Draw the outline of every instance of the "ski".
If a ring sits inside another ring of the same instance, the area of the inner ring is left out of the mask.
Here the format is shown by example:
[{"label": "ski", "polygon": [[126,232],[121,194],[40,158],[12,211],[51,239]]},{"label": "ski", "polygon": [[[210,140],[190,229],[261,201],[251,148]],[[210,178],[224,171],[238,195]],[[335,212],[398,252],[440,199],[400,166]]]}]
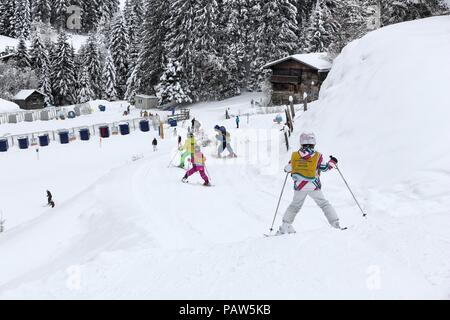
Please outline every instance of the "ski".
[{"label": "ski", "polygon": [[214,185],[210,184],[209,185],[205,185],[201,183],[191,183],[188,181],[183,181],[182,179],[182,183],[191,185],[196,186],[202,186],[207,188],[210,187],[214,187]]}]

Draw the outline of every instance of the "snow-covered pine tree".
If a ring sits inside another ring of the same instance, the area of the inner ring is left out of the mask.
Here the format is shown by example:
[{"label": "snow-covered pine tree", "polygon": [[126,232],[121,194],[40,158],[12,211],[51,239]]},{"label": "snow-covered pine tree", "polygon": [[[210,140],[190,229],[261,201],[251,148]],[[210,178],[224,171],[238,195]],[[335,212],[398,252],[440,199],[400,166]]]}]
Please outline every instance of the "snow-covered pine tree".
[{"label": "snow-covered pine tree", "polygon": [[75,102],[74,100],[76,85],[74,58],[73,48],[69,45],[67,34],[62,30],[59,35],[55,50],[54,58],[52,62],[51,79],[54,99],[57,105],[63,105]]},{"label": "snow-covered pine tree", "polygon": [[128,75],[129,65],[128,54],[129,48],[129,44],[125,22],[123,16],[119,14],[115,18],[111,32],[110,39],[110,49],[116,70],[117,91],[119,99],[121,99],[124,97],[126,90],[126,86]]},{"label": "snow-covered pine tree", "polygon": [[94,93],[92,89],[91,88],[91,77],[90,77],[88,68],[85,66],[82,71],[80,80],[78,86],[79,87],[77,93],[77,102],[80,103],[85,103],[94,99]]},{"label": "snow-covered pine tree", "polygon": [[153,0],[148,3],[144,20],[144,25],[142,45],[139,59],[141,63],[140,67],[142,75],[140,81],[142,91],[150,94],[155,93],[154,88],[159,82],[161,76],[166,62],[167,49],[165,45],[167,31],[166,20],[168,19],[169,9],[169,2],[164,0]]},{"label": "snow-covered pine tree", "polygon": [[327,5],[330,9],[331,16],[337,21],[336,26],[340,27],[335,33],[328,48],[328,52],[333,56],[337,56],[348,43],[362,36],[368,32],[369,5],[369,1],[365,0],[328,0]]},{"label": "snow-covered pine tree", "polygon": [[94,94],[94,98],[100,98],[102,94],[102,63],[99,51],[99,44],[97,40],[96,34],[91,33],[88,38],[86,46],[84,47],[83,60],[82,65],[89,71],[90,77],[90,83],[91,89]]},{"label": "snow-covered pine tree", "polygon": [[140,87],[140,65],[139,60],[135,65],[131,74],[127,81],[127,89],[125,95],[125,100],[126,100],[131,103],[129,104],[134,104],[136,94],[137,94]]},{"label": "snow-covered pine tree", "polygon": [[34,70],[38,78],[40,87],[42,84],[43,69],[49,69],[49,59],[47,50],[40,36],[39,32],[33,32],[31,37],[32,41],[30,51],[30,57],[32,69]]},{"label": "snow-covered pine tree", "polygon": [[22,37],[27,40],[30,35],[31,27],[31,8],[29,0],[16,0],[15,7],[15,37]]},{"label": "snow-covered pine tree", "polygon": [[330,46],[340,27],[339,24],[332,15],[324,0],[317,0],[316,6],[311,16],[310,21],[309,27],[306,31],[306,46],[305,51],[310,53],[315,52],[327,52]]},{"label": "snow-covered pine tree", "polygon": [[258,50],[257,31],[261,23],[262,7],[265,1],[255,0],[231,0],[226,2],[229,12],[227,33],[230,37],[228,47],[230,51],[229,56],[230,58],[229,63],[235,63],[236,72],[235,76],[238,80],[241,87],[251,91],[255,90],[258,86],[259,70],[252,68],[258,56]]},{"label": "snow-covered pine tree", "polygon": [[15,34],[16,29],[15,22],[15,4],[16,6],[15,0],[3,0],[1,1],[0,2],[0,35],[3,35],[11,37],[15,37],[16,33]]},{"label": "snow-covered pine tree", "polygon": [[82,17],[82,29],[86,32],[90,32],[96,30],[101,19],[103,15],[102,8],[103,10],[103,4],[104,0],[82,0],[82,6],[83,10]]},{"label": "snow-covered pine tree", "polygon": [[[239,70],[239,64],[242,56],[242,52],[235,52],[235,48],[239,50],[240,46],[233,46],[233,38],[237,37],[235,33],[234,35],[229,34],[230,29],[231,9],[229,1],[225,0],[216,0],[217,4],[218,12],[216,36],[217,49],[216,49],[219,62],[224,61],[221,64],[217,63],[218,68],[216,68],[215,83],[216,91],[218,95],[218,99],[228,98],[236,95],[240,93],[242,85],[243,74],[243,70]],[[238,41],[238,44],[243,42]]]},{"label": "snow-covered pine tree", "polygon": [[103,13],[103,17],[108,19],[109,20],[113,18],[119,10],[120,0],[103,0],[102,4],[101,5],[101,12]]},{"label": "snow-covered pine tree", "polygon": [[51,1],[49,0],[33,0],[32,3],[32,9],[31,7],[32,17],[33,21],[40,21],[46,23],[50,21],[51,13],[52,10],[51,5]]},{"label": "snow-covered pine tree", "polygon": [[[145,12],[142,0],[130,0],[129,5],[129,10],[130,19],[126,20],[127,22],[127,26],[129,46],[128,56],[129,58],[129,65],[127,85],[127,91],[128,93],[136,91],[139,88],[133,87],[139,83],[139,75],[140,71],[138,65],[138,60],[142,45],[142,39],[141,39],[143,27],[144,16]],[[130,97],[129,94],[125,94],[125,99],[129,100]],[[130,86],[133,86],[132,91],[130,91]],[[133,79],[129,78],[133,77]]]},{"label": "snow-covered pine tree", "polygon": [[[174,0],[170,2],[169,15],[166,24],[168,31],[164,42],[167,55],[170,62],[166,64],[164,72],[160,79],[160,84],[157,90],[163,103],[171,101],[167,99],[175,98],[184,101],[192,101],[191,92],[191,88],[193,84],[194,70],[193,34],[195,13],[197,0]],[[168,94],[161,94],[161,90],[171,92]],[[174,93],[178,90],[178,94]]]},{"label": "snow-covered pine tree", "polygon": [[53,105],[54,103],[52,89],[51,80],[50,78],[51,74],[49,65],[43,65],[41,68],[40,72],[39,81],[40,85],[39,86],[39,90],[46,95],[45,101],[47,105]]},{"label": "snow-covered pine tree", "polygon": [[[218,28],[217,23],[219,19],[218,10],[218,5],[216,0],[197,0],[194,7],[193,25],[192,32],[192,43],[193,47],[192,54],[193,72],[190,84],[190,91],[195,101],[217,99],[218,97],[217,88],[217,77],[220,77],[219,71],[224,68],[224,61],[218,55],[218,38]],[[227,79],[221,79],[222,82]]]},{"label": "snow-covered pine tree", "polygon": [[441,0],[393,0],[395,1],[387,0],[377,0],[381,10],[382,25],[387,25],[406,21],[424,18],[445,12],[444,2]]},{"label": "snow-covered pine tree", "polygon": [[271,61],[285,57],[296,52],[298,48],[297,24],[297,15],[296,0],[277,0],[275,1],[264,1],[262,12],[261,22],[257,31],[257,48],[258,58],[252,63],[253,72],[259,75],[258,83],[262,83],[265,79],[264,74],[260,71],[263,65]]},{"label": "snow-covered pine tree", "polygon": [[52,24],[56,27],[65,29],[67,20],[66,21],[67,8],[71,5],[71,1],[69,0],[53,0],[52,20]]},{"label": "snow-covered pine tree", "polygon": [[183,79],[182,78],[185,74],[183,67],[179,61],[173,61],[169,59],[169,60],[161,77],[160,82],[155,88],[157,97],[158,97],[161,104],[175,102],[180,104],[185,103],[192,103],[188,86],[182,84]]},{"label": "snow-covered pine tree", "polygon": [[113,101],[117,100],[116,81],[116,71],[113,59],[111,53],[108,51],[106,55],[102,78],[103,90],[103,98],[109,101]]},{"label": "snow-covered pine tree", "polygon": [[26,43],[23,37],[20,37],[18,45],[16,51],[15,59],[16,63],[19,68],[27,68],[31,67],[31,62]]}]

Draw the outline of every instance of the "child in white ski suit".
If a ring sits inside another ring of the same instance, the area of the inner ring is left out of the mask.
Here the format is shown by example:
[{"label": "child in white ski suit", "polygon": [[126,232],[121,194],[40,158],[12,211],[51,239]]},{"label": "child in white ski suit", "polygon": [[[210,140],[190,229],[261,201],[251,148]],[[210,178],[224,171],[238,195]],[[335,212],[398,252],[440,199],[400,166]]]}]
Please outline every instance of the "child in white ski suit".
[{"label": "child in white ski suit", "polygon": [[294,184],[294,188],[295,192],[293,201],[287,209],[283,218],[283,222],[276,234],[287,234],[296,233],[292,225],[296,216],[301,209],[307,197],[310,196],[323,211],[330,225],[335,228],[340,229],[339,219],[335,210],[324,196],[321,190],[320,173],[329,171],[337,165],[337,158],[332,158],[328,163],[323,163],[323,155],[314,150],[316,143],[315,135],[303,133],[300,138],[301,149],[293,153],[290,163],[285,168],[285,172],[291,173]]}]

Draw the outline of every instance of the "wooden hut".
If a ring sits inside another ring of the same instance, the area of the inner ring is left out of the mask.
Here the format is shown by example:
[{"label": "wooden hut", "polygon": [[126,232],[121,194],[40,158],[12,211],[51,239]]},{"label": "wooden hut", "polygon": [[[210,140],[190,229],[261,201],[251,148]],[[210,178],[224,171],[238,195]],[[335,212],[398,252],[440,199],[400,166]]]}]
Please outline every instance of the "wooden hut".
[{"label": "wooden hut", "polygon": [[295,103],[301,103],[306,92],[308,103],[318,99],[319,92],[322,84],[326,78],[332,66],[332,62],[327,57],[327,53],[312,53],[310,54],[299,54],[290,56],[267,64],[263,68],[272,70],[271,82],[272,86],[272,104],[276,105],[289,104],[289,97],[292,96]]},{"label": "wooden hut", "polygon": [[20,106],[21,109],[28,110],[34,110],[43,109],[45,106],[45,94],[42,93],[37,90],[22,90],[13,98],[13,102]]},{"label": "wooden hut", "polygon": [[153,109],[159,107],[159,100],[156,96],[152,96],[140,94],[135,96],[135,107],[138,109],[142,109],[144,110],[149,109]]}]

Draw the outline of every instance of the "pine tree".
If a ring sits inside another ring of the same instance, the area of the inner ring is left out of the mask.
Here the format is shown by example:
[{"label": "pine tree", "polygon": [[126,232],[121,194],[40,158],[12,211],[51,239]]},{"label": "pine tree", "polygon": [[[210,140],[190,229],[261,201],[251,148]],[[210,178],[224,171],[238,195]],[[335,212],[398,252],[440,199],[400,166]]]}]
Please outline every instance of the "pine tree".
[{"label": "pine tree", "polygon": [[140,61],[141,77],[140,82],[142,91],[151,94],[155,93],[154,88],[159,82],[165,66],[168,49],[166,46],[167,27],[166,22],[169,15],[169,5],[168,1],[162,0],[154,0],[150,2],[149,1],[144,20],[143,40],[140,55]]},{"label": "pine tree", "polygon": [[71,4],[70,0],[53,0],[53,10],[52,14],[53,18],[53,25],[58,26],[56,27],[65,29],[66,27],[66,17],[67,9]]},{"label": "pine tree", "polygon": [[84,51],[83,55],[84,60],[81,64],[86,67],[90,74],[90,84],[95,98],[100,98],[102,89],[102,64],[100,54],[98,49],[99,45],[95,34],[91,34],[88,39]]},{"label": "pine tree", "polygon": [[102,4],[105,0],[82,0],[82,6],[83,10],[82,19],[82,29],[86,32],[90,32],[96,29],[103,15],[102,10],[104,6]]},{"label": "pine tree", "polygon": [[252,91],[258,87],[258,79],[261,71],[256,67],[255,62],[258,57],[258,50],[257,31],[261,23],[262,7],[263,1],[255,0],[232,0],[226,3],[229,8],[227,9],[230,13],[228,19],[228,33],[230,37],[228,44],[230,64],[235,66],[236,72],[232,78],[236,78],[242,88]]},{"label": "pine tree", "polygon": [[298,40],[296,32],[297,28],[297,9],[292,0],[279,0],[275,1],[266,1],[262,9],[263,14],[261,24],[258,29],[257,35],[259,48],[259,55],[264,61],[264,63],[292,54],[297,50],[297,46]]},{"label": "pine tree", "polygon": [[192,60],[193,76],[190,82],[190,87],[191,93],[195,101],[214,99],[218,98],[218,94],[214,77],[216,77],[220,67],[224,68],[224,61],[218,55],[218,41],[217,37],[218,31],[217,21],[219,20],[218,11],[218,5],[216,0],[198,0],[194,8],[193,26],[192,33],[193,34],[192,41]]},{"label": "pine tree", "polygon": [[44,65],[41,67],[39,81],[40,85],[39,88],[42,93],[46,95],[45,101],[47,105],[53,105],[54,103],[50,75],[51,75],[49,65]]},{"label": "pine tree", "polygon": [[113,101],[117,100],[116,83],[116,71],[114,63],[110,52],[108,50],[106,57],[105,63],[103,71],[102,81],[103,87],[103,97],[109,101]]},{"label": "pine tree", "polygon": [[0,3],[0,35],[3,35],[11,37],[15,37],[16,33],[15,16],[16,9],[15,8],[16,4],[15,0],[2,0]]},{"label": "pine tree", "polygon": [[123,98],[126,91],[126,85],[128,77],[129,64],[128,57],[129,44],[123,16],[119,15],[116,18],[111,31],[110,44],[110,49],[116,70],[117,91],[118,93],[119,99]]},{"label": "pine tree", "polygon": [[144,16],[145,12],[142,0],[130,0],[128,7],[129,12],[124,14],[126,18],[129,14],[129,18],[126,21],[127,33],[129,44],[129,77],[134,69],[136,65],[141,48],[141,36],[143,28]]},{"label": "pine tree", "polygon": [[27,47],[25,41],[23,37],[20,37],[16,52],[15,59],[16,63],[19,68],[27,68],[31,67],[31,62]]},{"label": "pine tree", "polygon": [[50,21],[51,13],[52,10],[51,5],[51,1],[49,0],[33,0],[32,3],[32,15],[33,21],[38,21],[46,23]]},{"label": "pine tree", "polygon": [[339,0],[329,0],[326,5],[330,7],[330,12],[333,19],[337,21],[336,25],[338,28],[332,38],[331,43],[328,48],[328,52],[333,56],[337,56],[341,51],[345,45],[352,41],[361,37],[369,31],[368,21],[370,13],[369,1],[365,0],[347,0],[343,1]]},{"label": "pine tree", "polygon": [[306,32],[306,51],[311,53],[312,52],[327,52],[332,42],[334,37],[337,33],[340,27],[337,21],[333,19],[333,18],[329,9],[326,5],[324,0],[318,0],[315,8],[311,16],[310,21],[310,25]]},{"label": "pine tree", "polygon": [[15,20],[15,37],[22,37],[28,39],[31,29],[31,9],[29,0],[16,0],[15,7],[15,14],[14,12]]},{"label": "pine tree", "polygon": [[196,0],[174,0],[170,3],[169,14],[166,24],[167,28],[167,32],[165,40],[165,50],[169,62],[166,64],[164,73],[161,77],[161,82],[158,91],[161,92],[161,87],[166,88],[171,93],[160,95],[163,97],[162,101],[167,101],[171,98],[184,101],[192,101],[191,95],[191,85],[193,84],[194,70],[194,48],[193,50],[194,37],[193,32],[196,7]]},{"label": "pine tree", "polygon": [[48,72],[49,64],[49,59],[47,50],[38,32],[32,32],[32,42],[30,51],[30,55],[31,65],[37,76],[39,80],[39,85],[42,86],[42,77],[46,68]]},{"label": "pine tree", "polygon": [[75,76],[74,54],[73,49],[69,44],[67,34],[63,31],[60,32],[56,46],[55,55],[52,64],[52,84],[53,94],[55,101],[58,105],[63,105],[67,103],[72,103],[76,101],[75,96],[76,83]]},{"label": "pine tree", "polygon": [[79,88],[77,92],[77,95],[78,103],[85,103],[94,99],[94,93],[92,89],[91,88],[91,78],[88,71],[87,67],[84,67],[79,84]]},{"label": "pine tree", "polygon": [[160,82],[156,87],[156,94],[159,99],[161,104],[175,102],[180,104],[185,103],[191,103],[192,101],[190,94],[189,88],[182,83],[185,72],[183,69],[183,67],[179,61],[173,61],[169,60],[161,77]]},{"label": "pine tree", "polygon": [[132,104],[134,104],[136,94],[137,94],[140,87],[140,63],[138,62],[133,69],[133,71],[128,79],[127,84],[127,89],[125,95],[125,99]]}]

